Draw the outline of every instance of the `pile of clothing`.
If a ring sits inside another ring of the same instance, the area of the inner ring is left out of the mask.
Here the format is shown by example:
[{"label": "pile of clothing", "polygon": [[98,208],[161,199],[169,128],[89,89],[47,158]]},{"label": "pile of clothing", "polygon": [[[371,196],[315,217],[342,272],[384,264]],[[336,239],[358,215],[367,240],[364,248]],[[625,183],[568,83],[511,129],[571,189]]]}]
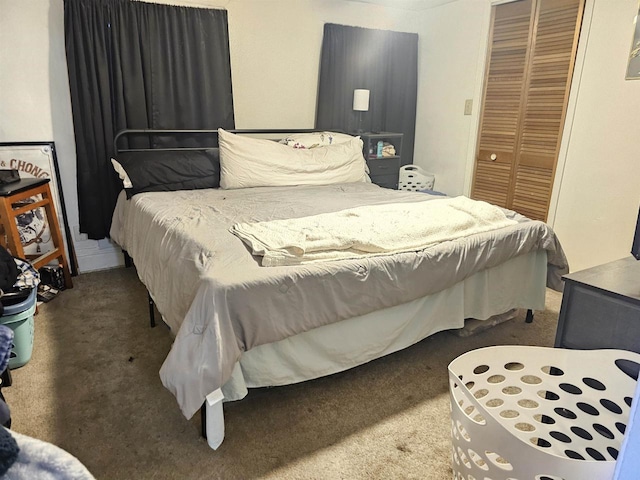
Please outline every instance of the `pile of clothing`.
[{"label": "pile of clothing", "polygon": [[382,156],[385,157],[391,157],[396,155],[396,151],[394,145],[391,144],[387,142],[384,142],[383,145],[382,152]]}]

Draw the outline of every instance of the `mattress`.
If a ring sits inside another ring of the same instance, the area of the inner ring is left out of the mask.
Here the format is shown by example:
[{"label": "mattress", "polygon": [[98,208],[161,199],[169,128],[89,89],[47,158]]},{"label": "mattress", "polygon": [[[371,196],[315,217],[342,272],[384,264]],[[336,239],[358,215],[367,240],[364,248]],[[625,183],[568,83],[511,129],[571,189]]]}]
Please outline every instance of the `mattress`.
[{"label": "mattress", "polygon": [[230,378],[221,389],[225,401],[240,400],[248,394],[248,388],[282,386],[301,382],[340,372],[406,348],[435,333],[462,328],[466,319],[485,320],[513,309],[541,310],[545,307],[547,256],[543,249],[515,257],[497,266],[483,270],[440,292],[403,304],[327,325],[269,344],[261,345],[243,353]]},{"label": "mattress", "polygon": [[207,443],[215,450],[222,444],[225,434],[222,402],[243,399],[248,393],[248,388],[288,385],[343,371],[405,348],[435,333],[462,327],[466,318],[487,320],[493,316],[516,308],[543,309],[545,304],[545,280],[547,272],[547,254],[543,249],[515,257],[497,266],[485,269],[440,292],[403,304],[327,325],[269,344],[261,345],[243,353],[230,378],[223,387],[209,394],[205,403]]},{"label": "mattress", "polygon": [[398,192],[363,183],[322,186],[266,187],[231,190],[208,189],[191,191],[146,193],[134,196],[131,200],[119,199],[110,236],[134,258],[139,275],[177,339],[161,369],[162,383],[174,393],[184,415],[190,417],[200,406],[208,394],[220,388],[232,378],[234,369],[244,352],[337,322],[408,303],[447,289],[477,273],[531,252],[544,251],[547,259],[547,285],[559,289],[561,275],[568,271],[565,257],[553,231],[546,225],[507,211],[508,217],[518,221],[517,225],[444,243],[421,251],[291,267],[264,267],[228,229],[235,223],[294,218],[361,206],[403,202],[436,201],[440,198],[413,192]]}]

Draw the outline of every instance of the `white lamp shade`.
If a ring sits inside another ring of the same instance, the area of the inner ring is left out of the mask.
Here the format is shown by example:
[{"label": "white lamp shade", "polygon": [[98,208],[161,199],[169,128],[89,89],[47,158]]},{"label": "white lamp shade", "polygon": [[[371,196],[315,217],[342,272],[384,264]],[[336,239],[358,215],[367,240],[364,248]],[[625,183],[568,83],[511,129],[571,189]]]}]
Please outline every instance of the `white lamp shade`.
[{"label": "white lamp shade", "polygon": [[366,89],[355,89],[354,91],[353,106],[353,110],[358,111],[368,111],[369,107],[369,101],[370,91]]}]

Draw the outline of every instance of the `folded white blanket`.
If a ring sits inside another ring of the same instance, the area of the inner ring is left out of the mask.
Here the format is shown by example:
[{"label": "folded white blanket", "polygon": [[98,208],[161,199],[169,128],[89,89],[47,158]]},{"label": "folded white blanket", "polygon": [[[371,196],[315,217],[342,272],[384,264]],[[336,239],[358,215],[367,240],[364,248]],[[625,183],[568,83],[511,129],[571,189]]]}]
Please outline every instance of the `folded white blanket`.
[{"label": "folded white blanket", "polygon": [[299,218],[252,223],[239,223],[232,226],[230,231],[241,239],[251,248],[254,255],[262,256],[262,266],[298,265],[306,263],[421,250],[435,244],[478,233],[510,226],[518,222],[507,218],[502,210],[485,202],[472,200],[461,196],[455,198],[440,199],[411,203],[401,203],[359,207],[335,212]]}]

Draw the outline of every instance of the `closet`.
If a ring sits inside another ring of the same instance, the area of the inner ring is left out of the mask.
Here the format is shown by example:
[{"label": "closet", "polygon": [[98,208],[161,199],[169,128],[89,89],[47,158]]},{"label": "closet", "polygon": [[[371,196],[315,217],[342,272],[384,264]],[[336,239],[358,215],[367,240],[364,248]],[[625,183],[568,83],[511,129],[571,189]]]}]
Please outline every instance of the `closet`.
[{"label": "closet", "polygon": [[565,116],[584,6],[584,0],[521,0],[492,7],[490,40],[471,197],[511,209],[531,218],[546,221]]}]

